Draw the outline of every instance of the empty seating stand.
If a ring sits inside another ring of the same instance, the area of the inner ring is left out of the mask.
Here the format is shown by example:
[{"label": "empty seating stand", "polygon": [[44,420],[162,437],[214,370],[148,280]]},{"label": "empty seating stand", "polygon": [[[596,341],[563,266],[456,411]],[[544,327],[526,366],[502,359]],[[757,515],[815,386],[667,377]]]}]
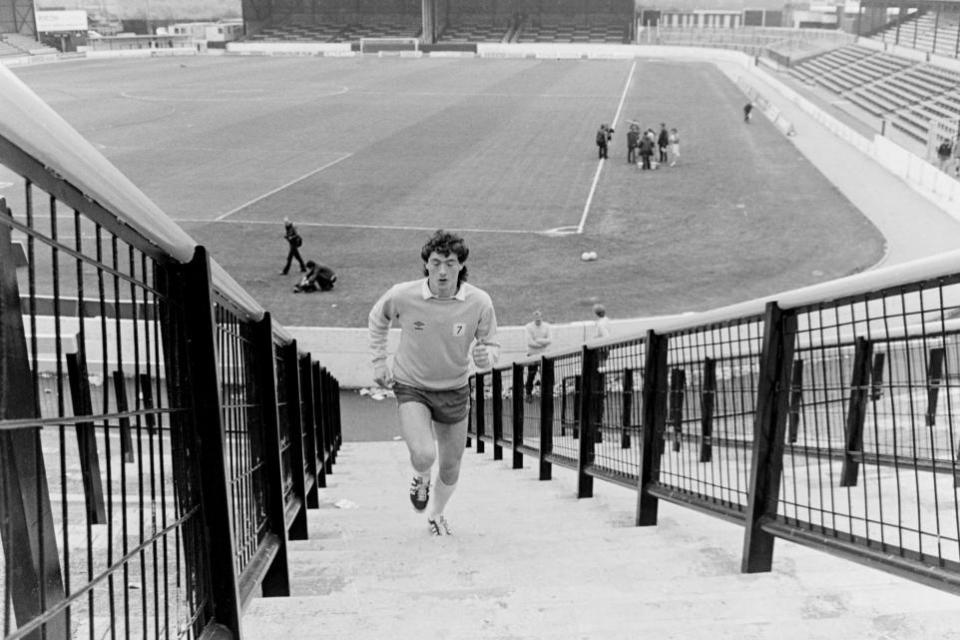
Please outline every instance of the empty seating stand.
[{"label": "empty seating stand", "polygon": [[622,43],[627,40],[628,28],[626,24],[610,21],[585,22],[580,20],[572,20],[553,19],[538,22],[528,21],[522,24],[515,41],[523,43],[546,42],[566,43],[573,42],[591,42]]},{"label": "empty seating stand", "polygon": [[922,143],[926,143],[931,120],[944,119],[960,120],[960,90],[956,90],[949,93],[941,95],[898,113],[892,121],[892,125]]},{"label": "empty seating stand", "polygon": [[340,35],[338,41],[354,41],[363,38],[396,37],[407,37],[412,38],[418,36],[420,31],[419,27],[409,24],[387,23],[377,23],[371,22],[360,24],[350,24]]},{"label": "empty seating stand", "polygon": [[24,55],[24,53],[15,47],[9,44],[0,36],[0,57],[9,56],[15,56]]},{"label": "empty seating stand", "polygon": [[817,82],[823,83],[824,79],[846,66],[856,63],[876,53],[874,50],[852,45],[832,50],[827,52],[804,60],[791,68],[791,73],[804,81]]},{"label": "empty seating stand", "polygon": [[419,35],[419,27],[411,24],[395,23],[365,23],[343,24],[334,23],[320,24],[292,22],[263,28],[260,32],[247,38],[252,41],[307,42],[347,42],[369,37],[415,37]]},{"label": "empty seating stand", "polygon": [[348,26],[344,24],[313,24],[309,25],[299,24],[284,24],[264,28],[258,33],[246,38],[251,41],[310,42],[333,42],[338,40]]},{"label": "empty seating stand", "polygon": [[56,49],[43,44],[32,38],[18,33],[5,33],[0,35],[0,56],[17,56],[36,55],[55,54],[59,52]]},{"label": "empty seating stand", "polygon": [[892,24],[872,36],[872,38],[886,43],[896,44],[953,58],[960,57],[960,9],[942,4],[938,16],[936,11],[918,11],[909,18],[897,24]]},{"label": "empty seating stand", "polygon": [[451,21],[439,36],[438,41],[452,43],[500,42],[505,39],[509,31],[509,26],[505,24],[498,25],[487,19],[462,19]]},{"label": "empty seating stand", "polygon": [[933,99],[956,88],[960,77],[948,71],[927,64],[919,64],[905,70],[883,78],[878,81],[856,89],[849,94],[850,99],[872,114],[880,117]]},{"label": "empty seating stand", "polygon": [[855,105],[874,116],[888,120],[892,126],[922,143],[926,143],[931,120],[941,119],[960,119],[960,73],[929,63],[922,63],[858,46],[851,45],[809,58],[790,68],[790,74],[808,83],[815,83],[842,95]]}]

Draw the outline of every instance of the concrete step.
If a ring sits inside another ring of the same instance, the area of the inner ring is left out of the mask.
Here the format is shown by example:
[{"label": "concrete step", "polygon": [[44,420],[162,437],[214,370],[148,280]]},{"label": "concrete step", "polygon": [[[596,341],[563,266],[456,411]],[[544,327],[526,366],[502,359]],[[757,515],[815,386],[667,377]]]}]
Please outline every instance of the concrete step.
[{"label": "concrete step", "polygon": [[290,542],[292,598],[255,598],[244,615],[245,638],[295,640],[323,638],[455,638],[459,639],[582,638],[848,638],[960,638],[960,600],[956,596],[784,541],[776,541],[774,571],[761,574],[740,574],[743,527],[662,502],[657,527],[634,527],[635,492],[597,481],[594,498],[577,500],[574,473],[554,466],[554,481],[539,482],[533,460],[526,459],[522,471],[467,450],[460,482],[446,513],[455,535],[436,539],[427,534],[424,515],[413,512],[408,500],[409,464],[403,442],[344,443],[326,489],[321,490],[322,508],[310,512],[309,540]]}]

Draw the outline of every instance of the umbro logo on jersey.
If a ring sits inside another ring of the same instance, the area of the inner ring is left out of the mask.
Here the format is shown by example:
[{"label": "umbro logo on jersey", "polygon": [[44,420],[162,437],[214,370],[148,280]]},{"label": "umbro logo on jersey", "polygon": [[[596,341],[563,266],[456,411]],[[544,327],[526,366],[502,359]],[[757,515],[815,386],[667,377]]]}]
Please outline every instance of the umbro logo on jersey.
[{"label": "umbro logo on jersey", "polygon": [[418,331],[422,331],[425,327],[426,325],[427,324],[422,321],[417,320],[413,324],[414,329]]}]

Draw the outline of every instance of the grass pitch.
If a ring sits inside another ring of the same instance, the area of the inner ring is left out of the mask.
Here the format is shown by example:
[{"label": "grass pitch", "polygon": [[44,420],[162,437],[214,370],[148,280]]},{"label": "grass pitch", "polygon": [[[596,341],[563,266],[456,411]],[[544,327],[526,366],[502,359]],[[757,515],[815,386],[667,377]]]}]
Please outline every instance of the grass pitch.
[{"label": "grass pitch", "polygon": [[[651,61],[200,57],[181,59],[87,61],[16,69],[20,76],[203,245],[279,322],[289,325],[364,326],[371,304],[393,282],[420,277],[419,247],[438,226],[462,231],[470,246],[470,281],[492,293],[501,324],[523,324],[536,307],[554,322],[588,319],[593,301],[604,302],[612,318],[703,310],[845,275],[867,268],[882,258],[883,237],[762,115],[746,126],[741,120],[742,92],[710,64]],[[682,143],[679,166],[646,172],[626,163],[626,119],[657,129],[660,122],[679,129]],[[295,220],[305,240],[302,255],[331,265],[340,275],[336,290],[324,294],[292,295],[296,275],[280,276],[286,251],[282,218]],[[617,131],[600,172],[593,136],[600,123],[613,123]],[[548,231],[583,226],[581,234],[559,235]],[[579,260],[585,249],[599,253],[596,263]]]}]

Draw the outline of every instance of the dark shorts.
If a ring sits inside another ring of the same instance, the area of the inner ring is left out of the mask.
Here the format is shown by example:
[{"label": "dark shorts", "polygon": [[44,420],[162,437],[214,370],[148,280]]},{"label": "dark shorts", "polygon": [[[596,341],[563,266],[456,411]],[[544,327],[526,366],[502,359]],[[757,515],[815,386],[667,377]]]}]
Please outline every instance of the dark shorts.
[{"label": "dark shorts", "polygon": [[459,422],[465,419],[468,415],[469,410],[470,390],[469,385],[454,389],[439,390],[421,389],[397,383],[392,387],[398,403],[415,402],[425,405],[430,411],[431,419],[436,422],[448,424]]}]

